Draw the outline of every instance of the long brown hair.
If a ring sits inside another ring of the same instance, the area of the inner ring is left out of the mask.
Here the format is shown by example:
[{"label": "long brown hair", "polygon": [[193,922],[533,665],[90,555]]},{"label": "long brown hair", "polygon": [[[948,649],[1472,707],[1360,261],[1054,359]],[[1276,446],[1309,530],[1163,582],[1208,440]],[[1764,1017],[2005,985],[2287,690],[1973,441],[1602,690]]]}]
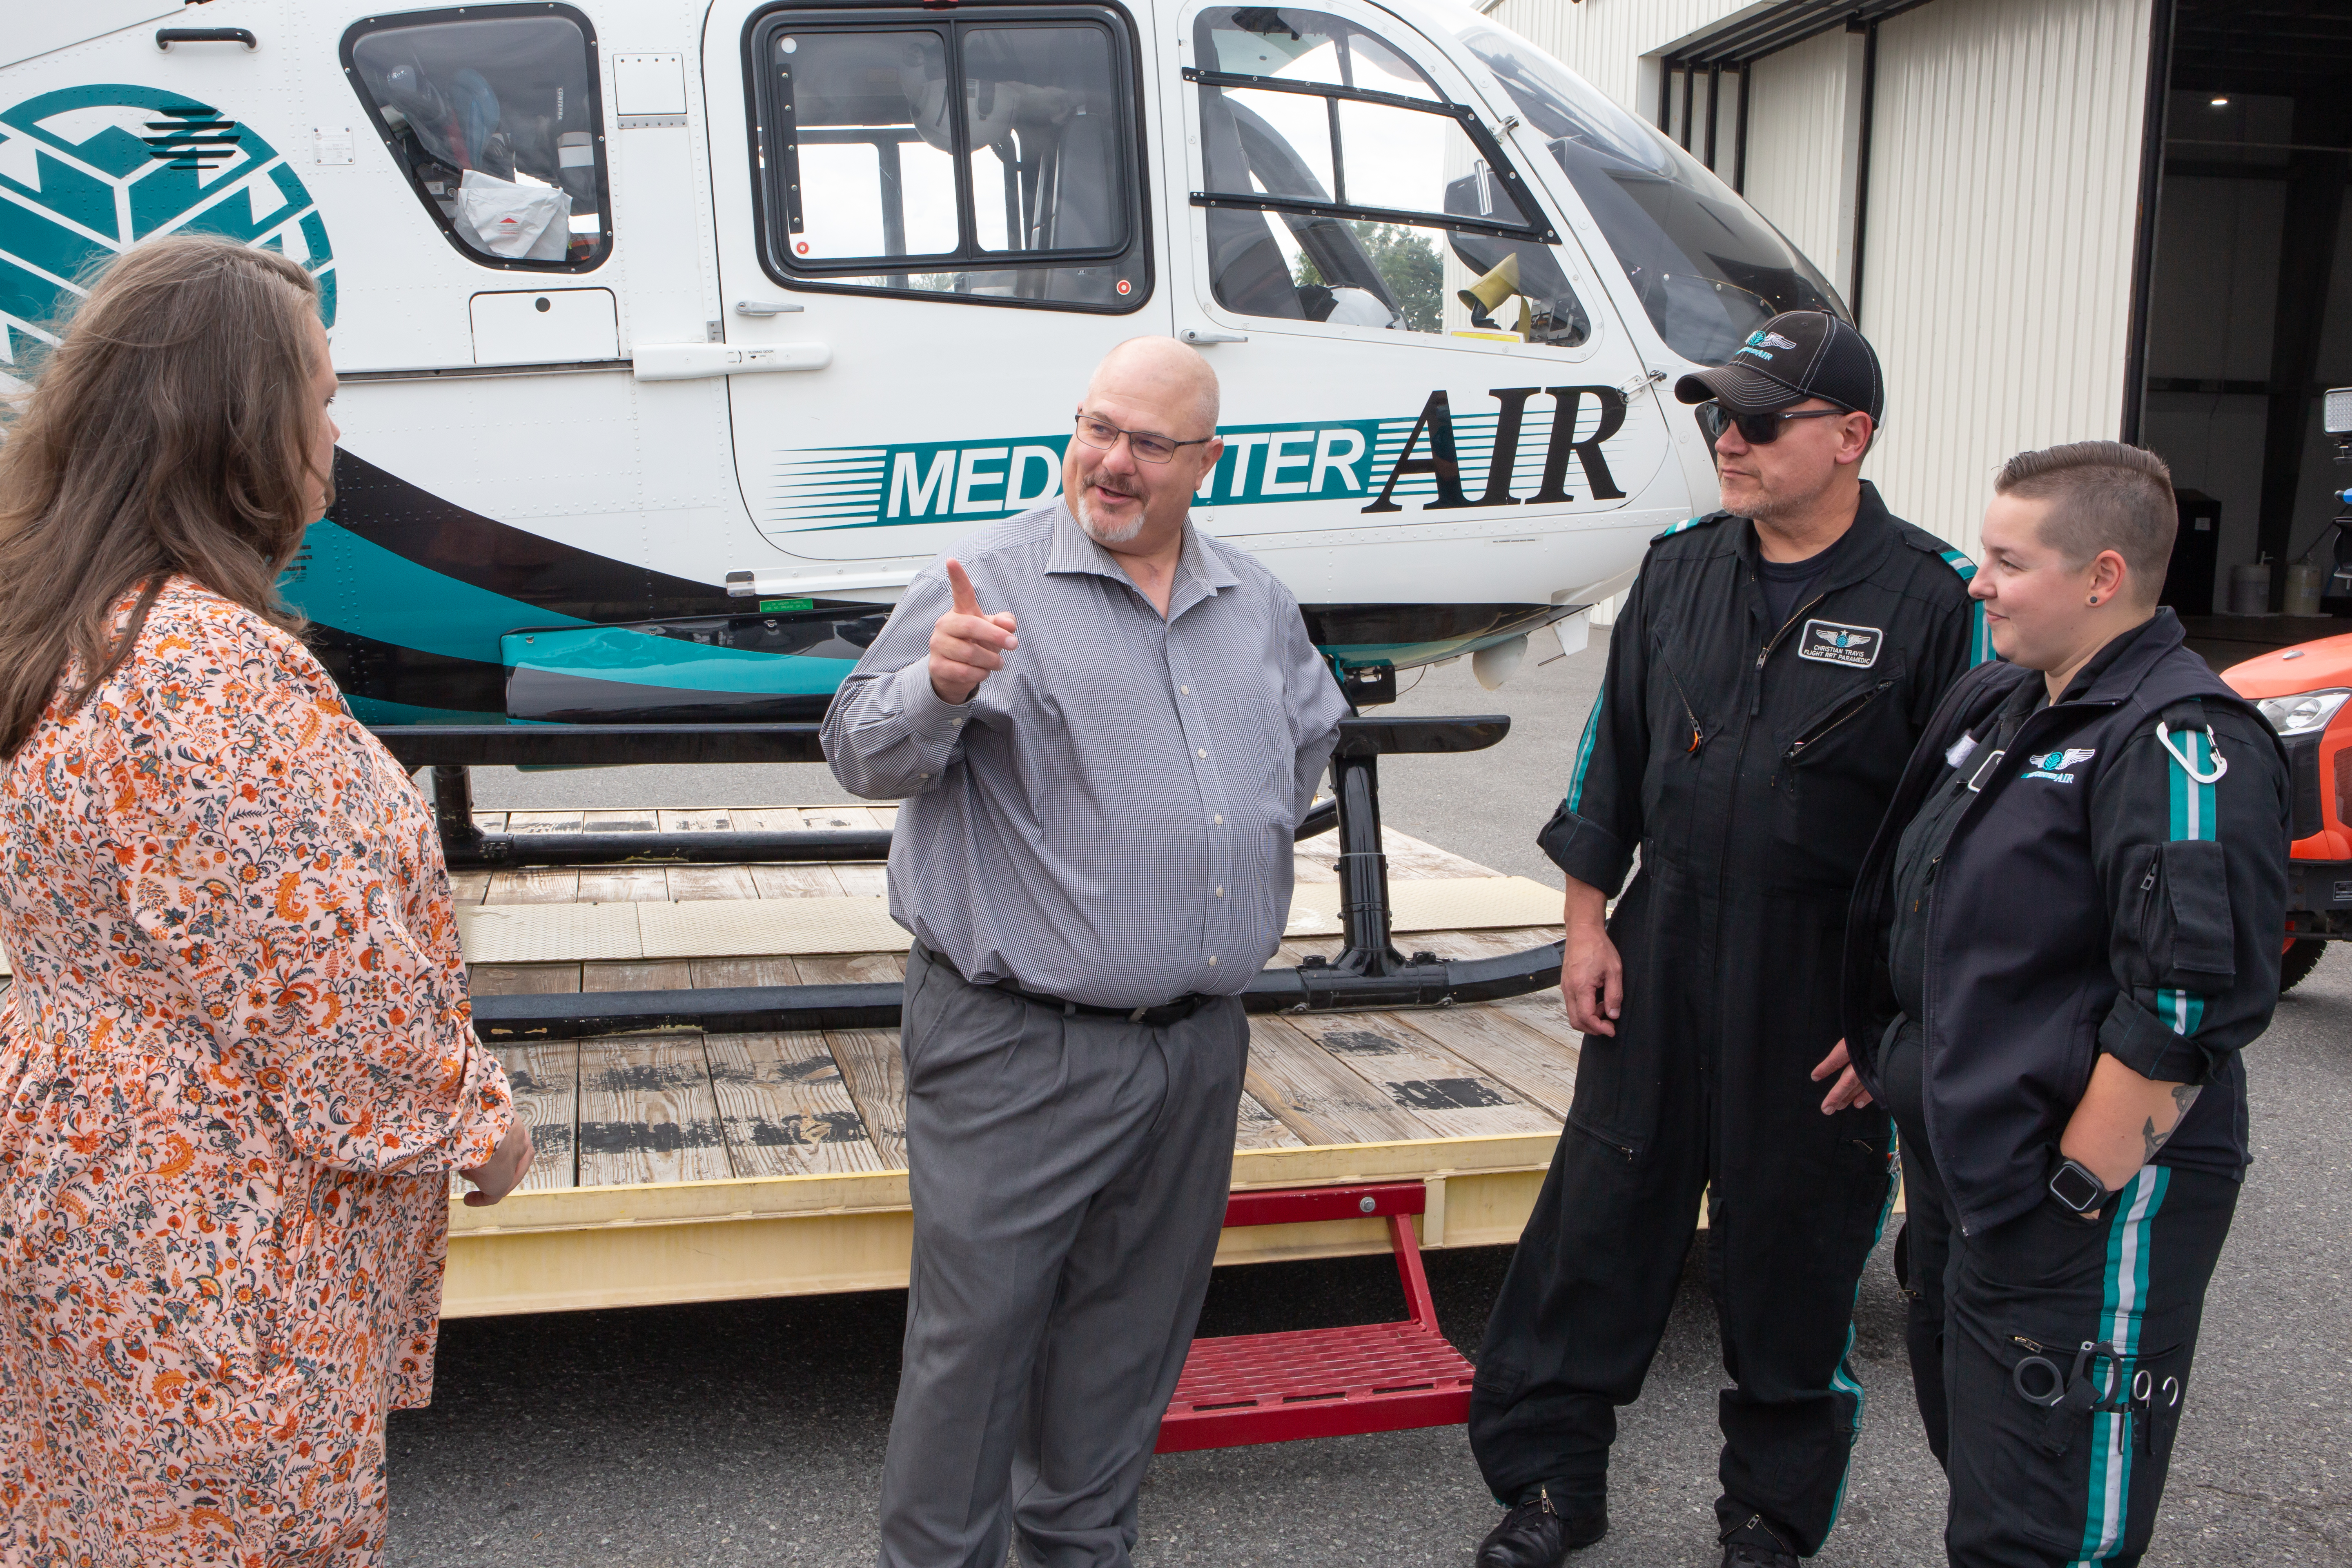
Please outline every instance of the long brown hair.
[{"label": "long brown hair", "polygon": [[[13,757],[27,740],[71,659],[83,676],[70,700],[78,706],[130,655],[151,604],[169,575],[180,573],[285,629],[299,632],[303,621],[274,592],[314,514],[315,487],[332,487],[310,466],[310,444],[321,415],[310,385],[316,368],[308,328],[318,288],[301,267],[282,256],[206,235],[150,240],[107,263],[36,371],[31,390],[0,428],[0,758]],[[109,611],[133,586],[142,590],[127,629],[116,637]]]}]

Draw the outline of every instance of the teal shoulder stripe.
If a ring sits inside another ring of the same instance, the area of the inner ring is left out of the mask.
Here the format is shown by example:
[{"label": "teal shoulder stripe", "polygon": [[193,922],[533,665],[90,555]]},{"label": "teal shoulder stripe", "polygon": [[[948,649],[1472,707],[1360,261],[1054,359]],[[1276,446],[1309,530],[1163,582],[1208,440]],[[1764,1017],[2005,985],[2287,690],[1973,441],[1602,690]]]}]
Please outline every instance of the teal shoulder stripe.
[{"label": "teal shoulder stripe", "polygon": [[[2212,772],[2212,742],[2208,732],[2189,731],[2159,739],[2168,751],[2169,836],[2172,840],[2212,840],[2217,837],[2214,784],[2192,775]],[[2182,1037],[2193,1036],[2202,1023],[2203,998],[2200,994],[2166,986],[2158,990],[2158,1015]]]},{"label": "teal shoulder stripe", "polygon": [[[1997,658],[1990,643],[1989,629],[1981,602],[1972,600],[1970,608],[1969,668],[1991,661]],[[1964,584],[1972,581],[1978,571],[1977,564],[1961,551],[1948,548],[1939,552],[1940,556]]]},{"label": "teal shoulder stripe", "polygon": [[1703,514],[1686,519],[1669,527],[1652,537],[1650,543],[1655,544],[1695,527],[1706,521],[1709,514]]},{"label": "teal shoulder stripe", "polygon": [[1570,784],[1565,800],[1566,808],[1572,814],[1580,810],[1581,794],[1594,747],[1605,701],[1605,690],[1596,697],[1581,736],[1574,762]]}]

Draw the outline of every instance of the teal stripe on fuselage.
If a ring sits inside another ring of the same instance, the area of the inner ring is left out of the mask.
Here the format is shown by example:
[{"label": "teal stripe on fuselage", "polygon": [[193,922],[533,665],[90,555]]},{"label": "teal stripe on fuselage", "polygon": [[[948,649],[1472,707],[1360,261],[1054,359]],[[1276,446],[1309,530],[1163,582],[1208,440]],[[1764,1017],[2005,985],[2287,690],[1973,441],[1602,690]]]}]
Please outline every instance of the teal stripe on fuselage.
[{"label": "teal stripe on fuselage", "polygon": [[362,724],[373,726],[455,724],[476,725],[506,721],[503,713],[426,707],[383,699],[347,693],[344,700],[353,716]]},{"label": "teal stripe on fuselage", "polygon": [[821,695],[833,692],[854,667],[854,660],[711,647],[687,640],[619,627],[591,627],[508,636],[502,642],[502,659],[510,667],[614,682],[682,690],[743,694]]},{"label": "teal stripe on fuselage", "polygon": [[315,621],[389,645],[486,663],[499,663],[501,635],[522,626],[578,627],[592,624],[487,590],[438,573],[325,520],[311,524],[305,540],[306,559],[280,585],[285,597]]}]

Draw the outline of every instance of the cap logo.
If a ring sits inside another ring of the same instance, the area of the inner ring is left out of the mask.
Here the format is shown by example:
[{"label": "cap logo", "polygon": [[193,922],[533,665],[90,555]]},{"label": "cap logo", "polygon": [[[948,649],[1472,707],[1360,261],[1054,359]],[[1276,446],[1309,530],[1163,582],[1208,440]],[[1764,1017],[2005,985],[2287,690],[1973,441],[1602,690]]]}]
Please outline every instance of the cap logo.
[{"label": "cap logo", "polygon": [[1766,330],[1759,330],[1750,335],[1747,341],[1748,346],[1793,350],[1798,346],[1792,341]]}]

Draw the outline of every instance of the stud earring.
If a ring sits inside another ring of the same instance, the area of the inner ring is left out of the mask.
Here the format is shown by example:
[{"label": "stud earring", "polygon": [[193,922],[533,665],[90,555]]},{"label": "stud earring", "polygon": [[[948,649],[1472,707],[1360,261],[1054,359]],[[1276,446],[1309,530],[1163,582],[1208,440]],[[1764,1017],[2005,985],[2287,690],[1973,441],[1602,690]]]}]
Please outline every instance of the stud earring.
[{"label": "stud earring", "polygon": [[2091,605],[2095,606],[2100,601],[2098,595],[2093,595],[2088,597],[2087,603]]}]

